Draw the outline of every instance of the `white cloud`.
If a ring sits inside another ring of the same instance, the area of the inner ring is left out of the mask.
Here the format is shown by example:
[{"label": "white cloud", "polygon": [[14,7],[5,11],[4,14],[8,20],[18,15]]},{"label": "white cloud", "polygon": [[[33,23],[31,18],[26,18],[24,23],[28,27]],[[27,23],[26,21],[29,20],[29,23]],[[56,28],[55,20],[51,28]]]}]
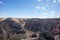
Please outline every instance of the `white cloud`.
[{"label": "white cloud", "polygon": [[56,13],[53,11],[49,12],[52,13]]},{"label": "white cloud", "polygon": [[3,1],[0,1],[0,5],[4,5]]},{"label": "white cloud", "polygon": [[53,0],[53,3],[60,3],[60,0]]},{"label": "white cloud", "polygon": [[43,13],[43,15],[48,15],[48,13]]},{"label": "white cloud", "polygon": [[60,3],[60,0],[56,0],[59,1]]},{"label": "white cloud", "polygon": [[38,6],[36,6],[36,9],[40,9],[40,7]]},{"label": "white cloud", "polygon": [[0,4],[2,4],[2,1],[0,1]]},{"label": "white cloud", "polygon": [[43,10],[47,9],[45,7],[41,7],[42,11]]},{"label": "white cloud", "polygon": [[51,14],[49,15],[54,16],[56,14]]},{"label": "white cloud", "polygon": [[52,12],[48,12],[42,13],[41,18],[56,18],[57,16],[54,11],[50,11]]},{"label": "white cloud", "polygon": [[42,0],[37,0],[39,2]]},{"label": "white cloud", "polygon": [[45,7],[48,7],[48,5],[45,5]]},{"label": "white cloud", "polygon": [[54,13],[56,12],[52,11],[51,10],[50,15],[54,16],[56,14]]},{"label": "white cloud", "polygon": [[53,3],[57,3],[57,1],[55,0],[53,0]]},{"label": "white cloud", "polygon": [[60,0],[56,0],[59,2],[60,4]]},{"label": "white cloud", "polygon": [[44,7],[36,6],[36,10],[37,9],[45,10],[46,8],[43,6]]},{"label": "white cloud", "polygon": [[48,1],[50,0],[46,0]]}]

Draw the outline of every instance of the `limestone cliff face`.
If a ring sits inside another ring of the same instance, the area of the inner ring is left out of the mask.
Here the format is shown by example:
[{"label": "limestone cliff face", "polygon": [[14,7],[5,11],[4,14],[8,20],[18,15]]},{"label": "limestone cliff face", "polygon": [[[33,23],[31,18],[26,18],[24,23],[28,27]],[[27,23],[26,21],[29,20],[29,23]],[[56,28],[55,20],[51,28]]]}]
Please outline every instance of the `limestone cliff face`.
[{"label": "limestone cliff face", "polygon": [[22,23],[21,24],[25,21],[24,20],[23,18],[0,18],[0,22],[1,22],[7,19],[10,20],[12,20],[18,23]]},{"label": "limestone cliff face", "polygon": [[0,18],[0,27],[3,27],[1,28],[0,29],[1,34],[0,32],[0,37],[1,39],[0,40],[7,40],[11,39],[12,35],[13,36],[13,38],[15,33],[20,35],[21,36],[20,34],[25,34],[25,30],[22,28],[22,24],[25,22],[21,19],[17,18]]},{"label": "limestone cliff face", "polygon": [[0,22],[5,20],[7,18],[0,18]]},{"label": "limestone cliff face", "polygon": [[4,28],[0,25],[0,40],[7,40],[7,33]]}]

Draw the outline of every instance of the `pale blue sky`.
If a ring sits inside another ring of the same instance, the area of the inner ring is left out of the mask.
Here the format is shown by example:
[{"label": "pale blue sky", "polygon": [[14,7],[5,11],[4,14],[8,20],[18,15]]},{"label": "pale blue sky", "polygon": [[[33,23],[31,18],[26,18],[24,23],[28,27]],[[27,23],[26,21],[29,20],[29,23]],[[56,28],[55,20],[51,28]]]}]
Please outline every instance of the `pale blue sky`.
[{"label": "pale blue sky", "polygon": [[60,17],[60,0],[0,0],[0,17],[14,17],[19,18],[17,17],[22,18],[53,18]]}]

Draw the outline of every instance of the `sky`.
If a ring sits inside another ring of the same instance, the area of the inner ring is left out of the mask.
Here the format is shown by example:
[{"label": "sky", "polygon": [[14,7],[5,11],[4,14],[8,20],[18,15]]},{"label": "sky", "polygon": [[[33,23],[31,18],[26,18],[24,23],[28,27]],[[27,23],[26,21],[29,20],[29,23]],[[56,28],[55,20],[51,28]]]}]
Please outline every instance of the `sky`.
[{"label": "sky", "polygon": [[0,0],[0,17],[7,17],[20,18],[56,18],[60,17],[60,0]]}]

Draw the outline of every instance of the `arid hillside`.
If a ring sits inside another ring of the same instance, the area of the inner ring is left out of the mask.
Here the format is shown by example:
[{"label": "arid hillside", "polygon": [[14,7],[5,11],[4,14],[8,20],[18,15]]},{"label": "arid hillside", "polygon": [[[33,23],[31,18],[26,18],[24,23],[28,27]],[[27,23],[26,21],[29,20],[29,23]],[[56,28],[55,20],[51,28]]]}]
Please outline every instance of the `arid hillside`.
[{"label": "arid hillside", "polygon": [[[43,32],[43,31],[50,32],[51,34],[52,30],[54,30],[56,28],[58,29],[59,26],[60,26],[60,18],[55,18],[55,19],[38,19],[38,18],[32,18],[32,19],[23,19],[23,18],[0,18],[0,24],[5,29],[5,32],[6,30],[9,31],[9,28],[10,30],[14,31],[19,29],[20,30],[20,29],[27,29],[27,30],[30,30],[34,32],[38,32],[38,31]],[[15,29],[15,27],[17,28]],[[7,30],[8,29],[8,30]]]},{"label": "arid hillside", "polygon": [[60,18],[53,18],[55,19],[51,18],[49,19],[45,19],[33,18],[29,19],[17,18],[0,18],[0,33],[1,35],[0,36],[1,40],[14,40],[16,37],[17,40],[31,36],[33,33],[43,32],[47,32],[54,36],[54,35],[58,35],[60,32]]}]

